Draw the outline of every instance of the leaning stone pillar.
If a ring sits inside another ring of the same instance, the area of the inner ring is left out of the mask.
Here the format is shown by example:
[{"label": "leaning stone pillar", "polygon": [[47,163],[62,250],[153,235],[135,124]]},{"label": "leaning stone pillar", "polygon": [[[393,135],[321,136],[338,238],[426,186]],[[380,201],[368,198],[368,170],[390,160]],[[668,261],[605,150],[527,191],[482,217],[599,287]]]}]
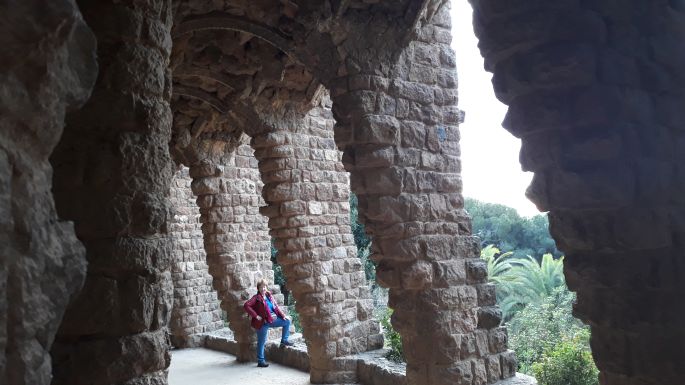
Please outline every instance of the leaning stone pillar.
[{"label": "leaning stone pillar", "polygon": [[334,358],[382,347],[382,338],[377,321],[370,319],[373,307],[370,290],[360,261],[357,257],[349,217],[349,180],[339,159],[340,155],[333,139],[333,121],[330,110],[317,106],[305,118],[279,122],[288,128],[257,134],[252,141],[264,185],[264,198],[269,205],[261,210],[269,219],[269,226],[279,252],[278,258],[296,301],[296,308],[300,315],[310,360],[310,374],[312,383],[348,383],[357,381],[355,368],[346,368],[343,361]]},{"label": "leaning stone pillar", "polygon": [[494,72],[493,82],[498,98],[510,106],[503,126],[522,140],[521,161],[524,170],[536,172],[527,194],[542,211],[549,211],[550,228],[560,250],[565,252],[565,274],[569,288],[578,294],[573,313],[591,326],[591,345],[602,385],[681,385],[685,376],[685,334],[683,330],[685,261],[683,250],[685,227],[684,171],[685,137],[685,86],[683,44],[685,37],[685,8],[682,2],[602,1],[527,2],[519,8],[495,0],[471,0],[475,10],[474,23],[487,68]]},{"label": "leaning stone pillar", "polygon": [[191,180],[188,167],[182,167],[175,173],[172,183],[169,199],[173,211],[169,226],[169,231],[173,239],[173,258],[172,277],[174,288],[174,303],[169,326],[172,345],[177,348],[196,347],[202,343],[202,334],[222,328],[223,323],[216,291],[212,288],[212,278],[208,271],[207,261],[200,221],[200,212],[194,195],[191,190]]},{"label": "leaning stone pillar", "polygon": [[52,168],[48,160],[62,133],[67,108],[78,108],[89,96],[97,74],[95,58],[95,38],[84,22],[74,0],[58,0],[49,2],[28,0],[20,2],[3,2],[0,6],[0,41],[4,49],[0,63],[0,384],[27,385],[46,385],[50,383],[52,366],[49,351],[69,300],[81,289],[85,275],[85,250],[75,236],[73,224],[58,216],[52,194]]},{"label": "leaning stone pillar", "polygon": [[[260,194],[262,186],[257,168],[256,161],[249,146],[241,145],[222,164],[205,161],[190,168],[190,175],[193,179],[192,186],[193,193],[197,196],[197,203],[200,208],[202,228],[209,272],[213,278],[213,284],[221,301],[221,308],[227,313],[230,327],[238,344],[238,352],[237,357],[239,361],[250,361],[256,359],[254,344],[256,340],[255,333],[243,308],[243,303],[256,293],[256,283],[264,277],[273,286],[274,277],[270,255],[271,246],[266,217],[259,213],[259,207],[264,204]],[[281,297],[276,300],[282,304],[284,299]]]},{"label": "leaning stone pillar", "polygon": [[84,288],[67,310],[52,351],[54,384],[164,384],[170,359],[167,327],[172,305],[172,294],[170,240],[167,235],[168,206],[167,197],[173,172],[168,147],[171,126],[169,57],[170,49],[171,8],[169,1],[120,2],[119,1],[81,1],[86,21],[95,31],[98,42],[99,77],[92,98],[82,109],[68,116],[64,135],[51,160],[54,167],[55,198],[59,215],[75,221],[77,235],[87,249],[88,271]]},{"label": "leaning stone pillar", "polygon": [[451,39],[449,9],[446,2],[419,31],[417,39],[409,44],[391,69],[385,74],[356,57],[348,58],[350,75],[337,80],[332,87],[333,111],[336,118],[335,139],[344,152],[343,162],[351,174],[352,190],[359,196],[359,213],[373,239],[372,257],[377,261],[377,281],[389,289],[389,306],[394,309],[392,324],[402,335],[409,385],[481,384],[492,383],[515,375],[516,363],[513,352],[507,350],[507,331],[499,325],[501,313],[495,305],[494,287],[486,283],[486,267],[479,257],[479,242],[471,233],[470,219],[464,211],[460,170],[456,72],[454,54],[449,45]]}]

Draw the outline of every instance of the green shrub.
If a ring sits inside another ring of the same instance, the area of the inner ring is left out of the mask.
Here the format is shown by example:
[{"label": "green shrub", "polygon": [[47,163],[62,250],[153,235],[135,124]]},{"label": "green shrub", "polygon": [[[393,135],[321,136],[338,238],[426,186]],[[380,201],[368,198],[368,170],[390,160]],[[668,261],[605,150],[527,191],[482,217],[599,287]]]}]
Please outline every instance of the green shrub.
[{"label": "green shrub", "polygon": [[565,339],[553,348],[545,352],[540,362],[534,363],[532,367],[534,374],[540,385],[598,385],[598,370],[595,365],[591,354],[588,348],[589,331],[583,329],[583,332],[578,334],[571,339]]},{"label": "green shrub", "polygon": [[385,357],[390,360],[396,362],[404,362],[404,359],[402,345],[402,340],[400,334],[392,328],[391,319],[393,311],[391,308],[387,308],[385,312],[381,317],[380,322],[382,326],[385,339],[386,348],[390,349]]},{"label": "green shrub", "polygon": [[532,368],[533,363],[540,361],[544,354],[565,339],[573,339],[575,336],[589,331],[583,324],[572,315],[572,305],[575,299],[575,293],[568,291],[565,286],[554,288],[551,295],[547,296],[539,303],[531,303],[515,314],[513,318],[507,323],[509,334],[509,346],[516,352],[519,364],[519,372],[533,375]]}]

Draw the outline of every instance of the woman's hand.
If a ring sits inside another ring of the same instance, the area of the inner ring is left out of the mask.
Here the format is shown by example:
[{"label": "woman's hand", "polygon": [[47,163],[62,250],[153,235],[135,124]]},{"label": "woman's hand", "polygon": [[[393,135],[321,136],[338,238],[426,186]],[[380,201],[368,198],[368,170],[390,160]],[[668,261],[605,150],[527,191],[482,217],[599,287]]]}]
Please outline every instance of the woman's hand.
[{"label": "woman's hand", "polygon": [[262,317],[258,315],[257,314],[256,319],[259,321],[263,320],[262,319]]}]

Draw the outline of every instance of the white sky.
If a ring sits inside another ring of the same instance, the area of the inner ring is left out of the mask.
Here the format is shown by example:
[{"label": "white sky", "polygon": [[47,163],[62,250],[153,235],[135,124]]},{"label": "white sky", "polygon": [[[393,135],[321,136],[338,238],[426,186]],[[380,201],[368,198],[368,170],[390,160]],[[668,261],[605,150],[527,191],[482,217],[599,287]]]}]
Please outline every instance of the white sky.
[{"label": "white sky", "polygon": [[452,0],[453,48],[456,54],[459,83],[459,108],[466,111],[465,124],[460,124],[464,195],[488,202],[503,204],[514,208],[522,215],[531,216],[539,213],[535,206],[525,197],[524,193],[532,177],[532,173],[522,171],[518,159],[521,142],[501,127],[507,108],[495,98],[491,82],[492,75],[483,69],[483,59],[477,47],[477,40],[472,29],[472,9],[467,0]]}]

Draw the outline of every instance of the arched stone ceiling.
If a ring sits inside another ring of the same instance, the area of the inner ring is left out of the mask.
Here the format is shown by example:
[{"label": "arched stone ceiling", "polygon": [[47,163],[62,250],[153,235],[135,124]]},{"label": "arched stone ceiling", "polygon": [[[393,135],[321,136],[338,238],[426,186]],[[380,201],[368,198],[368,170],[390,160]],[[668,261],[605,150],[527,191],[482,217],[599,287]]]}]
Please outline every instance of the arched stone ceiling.
[{"label": "arched stone ceiling", "polygon": [[[429,3],[443,0],[346,0],[312,1],[268,0],[204,0],[180,1],[174,3],[173,50],[171,60],[173,79],[172,109],[174,113],[174,128],[171,146],[176,161],[186,163],[197,156],[202,141],[235,141],[243,131],[246,122],[256,123],[246,116],[263,113],[272,114],[284,109],[305,111],[323,95],[325,78],[329,79],[345,75],[345,57],[350,51],[374,45],[391,45],[396,39],[385,39],[389,29],[417,22]],[[189,148],[196,154],[186,154]]]}]

